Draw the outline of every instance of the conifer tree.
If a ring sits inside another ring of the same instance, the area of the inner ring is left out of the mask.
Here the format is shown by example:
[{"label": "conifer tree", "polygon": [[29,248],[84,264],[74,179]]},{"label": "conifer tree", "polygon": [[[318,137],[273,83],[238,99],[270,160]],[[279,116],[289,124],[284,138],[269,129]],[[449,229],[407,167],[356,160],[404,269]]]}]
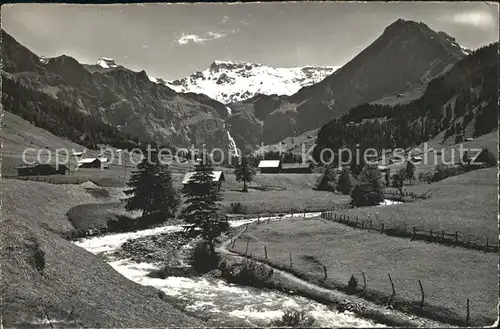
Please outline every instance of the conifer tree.
[{"label": "conifer tree", "polygon": [[252,181],[256,171],[247,157],[242,157],[241,159],[241,163],[238,164],[234,172],[236,179],[237,182],[243,181],[243,192],[248,192],[247,186],[246,184]]},{"label": "conifer tree", "polygon": [[356,206],[371,206],[380,204],[383,200],[383,190],[379,172],[376,165],[372,165],[366,164],[360,174],[358,178],[358,182],[354,188],[351,193],[352,204]]},{"label": "conifer tree", "polygon": [[352,183],[351,179],[350,174],[347,168],[343,168],[340,174],[339,175],[337,188],[341,193],[345,195],[349,195],[352,189]]},{"label": "conifer tree", "polygon": [[226,218],[220,216],[218,212],[219,208],[217,202],[222,199],[221,194],[217,187],[213,182],[213,167],[206,154],[195,167],[195,171],[188,182],[183,189],[183,195],[185,198],[185,206],[182,212],[182,217],[185,222],[185,233],[188,238],[195,238],[200,237],[208,244],[212,256],[215,252],[215,244],[219,242],[218,237],[229,229],[229,224]]}]

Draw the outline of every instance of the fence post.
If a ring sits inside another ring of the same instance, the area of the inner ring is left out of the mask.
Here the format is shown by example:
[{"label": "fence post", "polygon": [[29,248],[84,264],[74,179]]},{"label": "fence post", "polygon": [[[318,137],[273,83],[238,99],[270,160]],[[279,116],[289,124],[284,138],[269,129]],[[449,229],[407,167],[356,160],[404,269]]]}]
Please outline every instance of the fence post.
[{"label": "fence post", "polygon": [[421,295],[420,309],[421,308],[422,310],[424,303],[424,292],[422,284],[420,280],[418,280],[421,292],[422,297]]},{"label": "fence post", "polygon": [[260,217],[258,217],[257,221],[257,225],[261,224],[260,223]]},{"label": "fence post", "polygon": [[372,230],[372,221],[370,218],[370,230]]},{"label": "fence post", "polygon": [[470,302],[468,298],[467,300],[467,307],[466,322],[466,326],[469,326],[470,324]]},{"label": "fence post", "polygon": [[470,239],[471,237],[469,233],[468,235],[468,246],[470,246],[470,242],[471,244]]},{"label": "fence post", "polygon": [[489,243],[489,238],[490,237],[486,236],[486,249],[488,249]]},{"label": "fence post", "polygon": [[364,283],[363,290],[367,289],[366,288],[366,280],[364,272],[362,272],[363,280],[363,285]]},{"label": "fence post", "polygon": [[337,217],[335,213],[334,215],[334,221],[338,220],[337,219]]},{"label": "fence post", "polygon": [[405,221],[404,226],[404,231],[406,234],[407,230],[407,224]]},{"label": "fence post", "polygon": [[458,231],[456,231],[455,234],[455,242],[458,243]]},{"label": "fence post", "polygon": [[267,247],[268,246],[264,245],[265,258],[267,261]]},{"label": "fence post", "polygon": [[249,241],[251,240],[247,239],[246,247],[245,251],[245,255],[246,255],[248,251]]},{"label": "fence post", "polygon": [[416,227],[413,227],[413,233],[412,240],[415,239],[416,235]]},{"label": "fence post", "polygon": [[381,226],[381,233],[385,232],[384,231],[384,223],[382,223]]},{"label": "fence post", "polygon": [[245,229],[245,233],[248,229],[248,223],[246,223]]},{"label": "fence post", "polygon": [[303,216],[305,219],[306,215],[306,208],[304,208],[304,216]]},{"label": "fence post", "polygon": [[270,220],[270,215],[269,215],[267,220],[267,224],[269,224]]},{"label": "fence post", "polygon": [[430,231],[430,236],[433,237],[432,230],[431,228]]},{"label": "fence post", "polygon": [[442,230],[442,238],[444,241],[445,237],[444,230]]},{"label": "fence post", "polygon": [[289,254],[290,266],[291,268],[293,264],[292,263],[292,256],[290,251]]},{"label": "fence post", "polygon": [[327,270],[326,266],[323,266],[324,274],[324,280],[326,280],[327,276]]},{"label": "fence post", "polygon": [[395,296],[396,295],[394,286],[390,273],[388,273],[389,279],[391,284],[392,290],[392,296]]}]

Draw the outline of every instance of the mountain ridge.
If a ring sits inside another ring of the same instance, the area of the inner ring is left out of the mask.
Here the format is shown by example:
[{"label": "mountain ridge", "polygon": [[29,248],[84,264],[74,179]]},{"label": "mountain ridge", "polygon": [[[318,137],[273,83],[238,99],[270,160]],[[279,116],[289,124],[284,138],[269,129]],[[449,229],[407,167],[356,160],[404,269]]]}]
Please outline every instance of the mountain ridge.
[{"label": "mountain ridge", "polygon": [[259,94],[272,95],[290,95],[294,93],[304,86],[313,84],[320,81],[335,71],[339,67],[332,67],[326,66],[322,67],[310,66],[283,68],[275,68],[263,64],[240,61],[231,61],[215,60],[208,68],[203,71],[197,71],[189,76],[184,78],[171,81],[159,81],[177,92],[184,93],[189,92],[202,93],[222,103],[227,104],[245,100]]}]

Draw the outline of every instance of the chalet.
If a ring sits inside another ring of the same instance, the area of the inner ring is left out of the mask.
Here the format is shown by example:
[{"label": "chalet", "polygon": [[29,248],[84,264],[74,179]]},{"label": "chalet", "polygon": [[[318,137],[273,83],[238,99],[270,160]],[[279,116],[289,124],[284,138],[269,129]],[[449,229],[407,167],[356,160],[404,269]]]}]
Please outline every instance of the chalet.
[{"label": "chalet", "polygon": [[258,169],[259,167],[261,173],[280,173],[282,170],[281,160],[261,160],[258,166]]},{"label": "chalet", "polygon": [[97,158],[84,158],[78,161],[77,166],[79,168],[96,168],[107,167],[108,158],[103,158],[99,157]]},{"label": "chalet", "polygon": [[78,157],[81,157],[83,154],[83,152],[74,152],[73,151],[72,156]]},{"label": "chalet", "polygon": [[[222,181],[225,181],[225,179],[223,171],[213,171],[212,174],[212,181],[217,187],[220,191]],[[185,185],[189,183],[192,177],[195,173],[196,172],[189,172],[187,173],[186,173],[182,181],[182,184]]]},{"label": "chalet", "polygon": [[422,157],[418,156],[412,156],[412,162],[422,162]]},{"label": "chalet", "polygon": [[60,174],[65,175],[69,169],[66,165],[60,164],[44,164],[37,163],[33,164],[24,164],[16,168],[19,176],[45,175],[49,175]]},{"label": "chalet", "polygon": [[285,173],[312,173],[311,163],[284,163],[282,166],[282,172]]},{"label": "chalet", "polygon": [[467,137],[466,139],[465,137],[465,141],[472,141],[475,139],[471,137]]}]

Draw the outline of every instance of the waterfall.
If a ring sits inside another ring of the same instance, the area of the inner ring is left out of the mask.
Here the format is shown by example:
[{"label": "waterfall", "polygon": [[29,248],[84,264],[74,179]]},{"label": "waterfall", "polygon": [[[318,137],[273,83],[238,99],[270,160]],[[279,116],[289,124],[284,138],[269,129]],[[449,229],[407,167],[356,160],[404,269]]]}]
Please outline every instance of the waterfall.
[{"label": "waterfall", "polygon": [[[231,135],[229,131],[226,127],[226,125],[224,122],[223,127],[226,130],[228,139],[229,139],[229,151],[232,151],[232,154],[236,156],[240,156],[239,155],[238,149],[233,137]],[[228,110],[230,110],[228,106]]]},{"label": "waterfall", "polygon": [[239,156],[239,154],[236,143],[235,143],[234,139],[231,135],[229,131],[229,130],[226,129],[226,130],[230,143],[229,147],[231,151],[232,150],[234,155],[237,156]]}]

